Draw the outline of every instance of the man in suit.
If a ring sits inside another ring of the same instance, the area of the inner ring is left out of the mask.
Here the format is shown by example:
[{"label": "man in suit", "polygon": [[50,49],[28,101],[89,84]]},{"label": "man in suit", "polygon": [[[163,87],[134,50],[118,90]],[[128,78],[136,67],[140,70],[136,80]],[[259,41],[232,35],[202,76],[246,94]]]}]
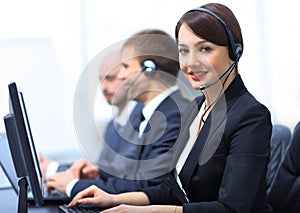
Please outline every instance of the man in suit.
[{"label": "man in suit", "polygon": [[[102,93],[108,103],[112,106],[116,106],[118,109],[117,115],[108,123],[105,131],[104,132],[104,146],[99,160],[106,165],[110,164],[112,156],[108,156],[106,153],[108,148],[117,149],[115,148],[120,146],[118,145],[120,139],[117,131],[120,131],[125,125],[129,118],[132,123],[136,122],[135,120],[140,113],[143,106],[142,104],[134,101],[129,101],[127,97],[126,92],[122,86],[124,79],[116,78],[120,70],[119,61],[119,52],[114,51],[107,54],[100,64],[99,69],[99,80],[101,83],[101,87]],[[100,171],[98,166],[84,159],[80,159],[76,161],[71,165],[61,165],[55,161],[51,161],[42,154],[39,154],[39,161],[43,176],[45,180],[58,172],[64,171],[68,169],[70,171],[78,178],[86,178],[90,179],[95,178],[99,175]],[[131,156],[135,150],[130,149],[130,147],[123,147],[122,151],[125,156]]]},{"label": "man in suit", "polygon": [[[119,73],[118,78],[125,80],[125,87],[129,99],[138,101],[143,103],[144,107],[142,113],[142,121],[136,130],[132,124],[125,125],[124,131],[118,133],[126,140],[122,140],[120,147],[132,146],[136,150],[135,155],[129,157],[125,157],[121,154],[115,154],[115,158],[109,165],[118,165],[118,169],[116,170],[101,164],[100,179],[88,180],[77,180],[69,176],[65,172],[49,178],[47,185],[48,189],[56,189],[72,197],[82,190],[91,185],[96,185],[106,191],[112,193],[117,193],[140,190],[143,187],[155,185],[161,182],[169,171],[170,167],[170,162],[173,153],[172,149],[182,127],[181,114],[190,102],[188,99],[183,98],[177,85],[176,85],[179,68],[176,42],[169,35],[162,31],[158,30],[145,30],[131,36],[124,44],[121,51],[121,69]],[[111,149],[109,154],[113,155],[115,152]],[[60,185],[59,182],[65,182]]]}]

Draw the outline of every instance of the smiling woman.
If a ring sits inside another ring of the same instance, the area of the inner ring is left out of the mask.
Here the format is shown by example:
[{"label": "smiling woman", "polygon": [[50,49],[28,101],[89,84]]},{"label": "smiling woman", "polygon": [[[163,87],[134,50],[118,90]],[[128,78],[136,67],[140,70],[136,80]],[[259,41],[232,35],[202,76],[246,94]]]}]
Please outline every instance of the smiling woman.
[{"label": "smiling woman", "polygon": [[[200,38],[192,31],[190,27],[185,24],[184,23],[181,27],[180,33],[178,39],[180,62],[181,60],[181,69],[189,80],[195,89],[204,88],[203,86],[219,80],[218,78],[223,75],[224,71],[228,70],[233,71],[227,68],[232,68],[231,64],[233,64],[228,55],[228,47],[224,46],[219,46],[204,39]],[[220,61],[219,57],[224,58],[228,57],[226,62],[226,60]],[[183,38],[188,38],[187,40],[183,40]]]},{"label": "smiling woman", "polygon": [[[160,185],[141,189],[141,191],[115,195],[109,194],[94,186],[80,192],[70,203],[70,207],[80,204],[92,203],[102,207],[118,206],[105,212],[234,212],[272,212],[271,208],[266,202],[266,174],[269,152],[272,127],[269,110],[252,96],[244,84],[241,76],[238,72],[237,65],[242,53],[243,41],[238,21],[229,8],[221,4],[211,3],[189,11],[183,14],[177,24],[175,34],[179,49],[179,58],[181,69],[194,88],[198,90],[202,87],[204,96],[198,98],[186,109],[182,119],[185,124],[176,142],[173,160],[171,164],[172,171],[168,175],[167,179]],[[140,207],[127,205],[118,205],[123,203],[133,205],[153,205]],[[249,175],[252,171],[256,171],[254,177]]]},{"label": "smiling woman", "polygon": [[[38,148],[50,157],[62,161],[71,161],[83,156],[76,137],[73,126],[72,107],[77,80],[89,61],[102,50],[114,43],[124,39],[142,26],[161,28],[173,35],[174,25],[181,14],[199,4],[199,1],[193,0],[188,1],[174,0],[171,5],[169,1],[153,0],[151,4],[146,5],[141,1],[131,0],[119,2],[111,1],[106,2],[94,0],[87,1],[75,0],[56,1],[50,0],[39,1],[35,0],[19,1],[12,0],[0,2],[0,23],[1,27],[0,40],[0,73],[1,77],[0,86],[0,114],[2,118],[8,111],[7,84],[13,81],[18,82],[26,98]],[[300,18],[298,11],[299,0],[287,0],[284,5],[282,1],[252,1],[218,0],[217,2],[228,4],[235,12],[243,28],[244,39],[246,49],[239,67],[249,90],[254,94],[256,98],[269,107],[274,122],[281,123],[293,128],[300,118],[300,101],[299,97],[300,61],[299,57],[300,43],[296,42],[300,36],[300,28],[296,27]],[[101,127],[105,125],[111,114],[111,109],[106,103],[101,91],[95,99],[95,118]],[[85,140],[90,142],[91,151],[97,143],[97,137],[91,137]],[[0,121],[0,131],[4,131],[4,123]],[[43,88],[43,96],[38,88]],[[44,113],[44,109],[52,113]],[[97,154],[88,157],[94,158]]]}]

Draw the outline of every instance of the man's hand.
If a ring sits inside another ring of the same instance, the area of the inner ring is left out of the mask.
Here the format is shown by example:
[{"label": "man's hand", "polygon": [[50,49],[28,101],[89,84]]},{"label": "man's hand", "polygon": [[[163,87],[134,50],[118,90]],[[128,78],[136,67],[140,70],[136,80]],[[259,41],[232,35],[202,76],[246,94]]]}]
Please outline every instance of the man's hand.
[{"label": "man's hand", "polygon": [[67,171],[57,173],[49,178],[47,182],[46,188],[47,186],[47,191],[49,192],[54,189],[55,189],[60,192],[64,194],[66,194],[66,188],[69,183],[73,180],[76,179],[76,175],[75,177],[72,172],[68,170],[65,170]]},{"label": "man's hand", "polygon": [[98,175],[100,171],[99,167],[98,166],[91,163],[83,159],[81,159],[77,161],[73,163],[73,164],[69,169],[73,174],[76,178],[81,179],[95,179]]},{"label": "man's hand", "polygon": [[46,157],[43,154],[39,153],[38,155],[38,159],[42,175],[43,179],[46,180],[46,172],[49,165],[51,161]]}]

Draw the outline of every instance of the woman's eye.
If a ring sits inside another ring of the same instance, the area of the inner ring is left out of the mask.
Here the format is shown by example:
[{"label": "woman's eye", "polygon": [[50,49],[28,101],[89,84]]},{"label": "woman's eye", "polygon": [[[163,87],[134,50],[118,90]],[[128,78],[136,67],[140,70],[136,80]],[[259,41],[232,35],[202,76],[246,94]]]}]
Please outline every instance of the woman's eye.
[{"label": "woman's eye", "polygon": [[187,49],[179,49],[179,53],[181,54],[185,54],[189,52]]},{"label": "woman's eye", "polygon": [[213,49],[210,47],[203,47],[199,50],[202,52],[209,52]]}]

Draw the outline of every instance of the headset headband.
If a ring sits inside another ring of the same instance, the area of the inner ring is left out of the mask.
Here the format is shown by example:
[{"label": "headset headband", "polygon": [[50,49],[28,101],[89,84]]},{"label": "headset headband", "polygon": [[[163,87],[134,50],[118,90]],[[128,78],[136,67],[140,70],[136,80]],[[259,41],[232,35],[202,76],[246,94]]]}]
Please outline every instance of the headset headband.
[{"label": "headset headband", "polygon": [[230,48],[232,52],[232,56],[230,56],[231,59],[235,61],[238,61],[242,54],[243,50],[242,46],[240,43],[236,43],[229,28],[225,22],[216,14],[209,10],[205,8],[198,7],[188,11],[187,13],[194,11],[200,11],[208,14],[212,16],[220,22],[223,26],[226,32],[227,36],[229,40]]}]

